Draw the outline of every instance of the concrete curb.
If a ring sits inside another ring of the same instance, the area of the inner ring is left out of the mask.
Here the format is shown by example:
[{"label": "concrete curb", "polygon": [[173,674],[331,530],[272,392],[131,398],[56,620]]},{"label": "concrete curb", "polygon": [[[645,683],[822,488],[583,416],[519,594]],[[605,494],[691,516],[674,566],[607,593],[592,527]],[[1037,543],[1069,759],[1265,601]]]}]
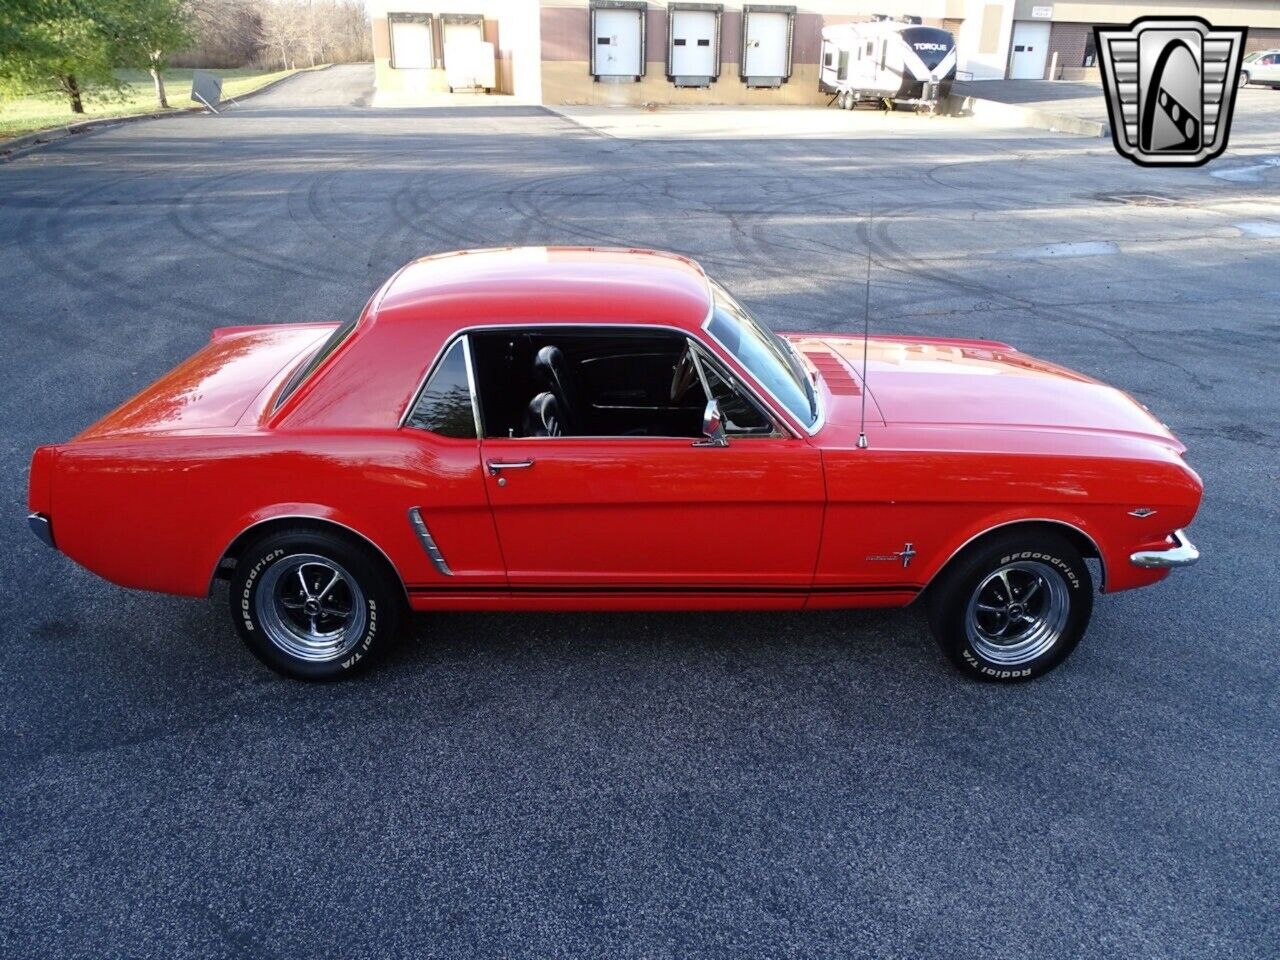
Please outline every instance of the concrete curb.
[{"label": "concrete curb", "polygon": [[973,97],[953,94],[948,98],[943,112],[953,115],[970,115],[1000,123],[1008,123],[1031,128],[1101,138],[1110,137],[1110,123],[1049,112],[1038,108]]},{"label": "concrete curb", "polygon": [[[204,111],[202,105],[183,108],[172,108],[166,111],[150,112],[82,121],[64,126],[48,128],[8,140],[0,140],[0,163],[28,154],[34,149],[74,136],[122,124],[187,115]],[[277,79],[235,98],[237,103],[269,91],[303,73],[320,71],[330,68],[334,64],[324,64],[314,67],[302,68],[286,76]]]}]

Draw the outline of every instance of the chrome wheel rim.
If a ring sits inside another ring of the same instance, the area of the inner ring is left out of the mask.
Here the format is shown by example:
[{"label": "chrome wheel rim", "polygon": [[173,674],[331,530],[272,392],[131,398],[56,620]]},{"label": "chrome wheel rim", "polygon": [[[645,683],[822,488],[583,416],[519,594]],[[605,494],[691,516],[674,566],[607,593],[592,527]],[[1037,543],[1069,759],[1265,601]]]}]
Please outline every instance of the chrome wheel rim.
[{"label": "chrome wheel rim", "polygon": [[1070,601],[1065,580],[1053,567],[1038,561],[1016,561],[1002,566],[982,580],[971,596],[966,615],[966,629],[968,640],[976,652],[989,661],[1008,666],[1022,665],[1042,656],[1057,643],[1065,629],[1070,609]]},{"label": "chrome wheel rim", "polygon": [[349,572],[333,560],[314,554],[300,554],[283,558],[266,569],[255,597],[255,611],[262,630],[274,645],[290,656],[309,662],[324,662],[342,658],[354,649],[364,632],[367,621],[367,609],[363,592]]}]

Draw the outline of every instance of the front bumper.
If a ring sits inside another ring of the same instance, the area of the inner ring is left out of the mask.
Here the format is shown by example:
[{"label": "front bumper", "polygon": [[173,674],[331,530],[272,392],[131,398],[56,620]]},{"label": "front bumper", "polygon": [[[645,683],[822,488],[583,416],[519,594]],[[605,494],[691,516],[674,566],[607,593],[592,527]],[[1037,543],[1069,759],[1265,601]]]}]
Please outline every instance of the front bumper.
[{"label": "front bumper", "polygon": [[1197,562],[1200,556],[1198,549],[1191,543],[1182,530],[1177,530],[1171,535],[1177,546],[1163,550],[1147,550],[1133,553],[1130,558],[1132,564],[1139,567],[1151,569],[1165,569],[1188,566]]},{"label": "front bumper", "polygon": [[48,546],[56,549],[50,519],[42,513],[35,512],[28,515],[28,523],[35,536]]}]

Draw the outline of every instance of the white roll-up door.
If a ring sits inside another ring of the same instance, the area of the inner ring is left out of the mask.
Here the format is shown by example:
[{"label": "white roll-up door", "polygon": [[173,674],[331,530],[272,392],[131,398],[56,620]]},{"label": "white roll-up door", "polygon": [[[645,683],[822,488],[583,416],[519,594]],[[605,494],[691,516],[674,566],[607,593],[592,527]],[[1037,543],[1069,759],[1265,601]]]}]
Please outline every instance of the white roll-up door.
[{"label": "white roll-up door", "polygon": [[642,44],[642,11],[635,9],[612,9],[598,8],[593,10],[592,63],[594,75],[598,77],[637,77],[643,75]]},{"label": "white roll-up door", "polygon": [[443,41],[445,45],[458,42],[469,43],[484,43],[483,25],[480,20],[473,20],[465,22],[446,19],[443,23]]},{"label": "white roll-up door", "polygon": [[713,80],[719,73],[719,14],[716,10],[686,9],[671,7],[669,21],[669,75],[678,83],[684,80],[695,82]]},{"label": "white roll-up door", "polygon": [[757,9],[748,4],[744,9],[744,39],[742,75],[749,83],[753,80],[780,82],[790,76],[792,55],[791,51],[794,9]]},{"label": "white roll-up door", "polygon": [[389,24],[391,40],[391,66],[396,69],[430,69],[433,64],[431,24],[429,20],[391,20]]}]

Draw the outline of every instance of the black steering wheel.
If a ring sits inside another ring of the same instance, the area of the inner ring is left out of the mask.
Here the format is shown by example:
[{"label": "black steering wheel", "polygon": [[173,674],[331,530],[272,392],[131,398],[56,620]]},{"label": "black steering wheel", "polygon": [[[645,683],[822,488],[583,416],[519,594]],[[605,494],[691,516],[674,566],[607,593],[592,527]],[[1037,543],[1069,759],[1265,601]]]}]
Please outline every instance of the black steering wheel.
[{"label": "black steering wheel", "polygon": [[674,367],[669,399],[672,403],[679,404],[699,379],[691,345],[686,344],[685,350]]}]

